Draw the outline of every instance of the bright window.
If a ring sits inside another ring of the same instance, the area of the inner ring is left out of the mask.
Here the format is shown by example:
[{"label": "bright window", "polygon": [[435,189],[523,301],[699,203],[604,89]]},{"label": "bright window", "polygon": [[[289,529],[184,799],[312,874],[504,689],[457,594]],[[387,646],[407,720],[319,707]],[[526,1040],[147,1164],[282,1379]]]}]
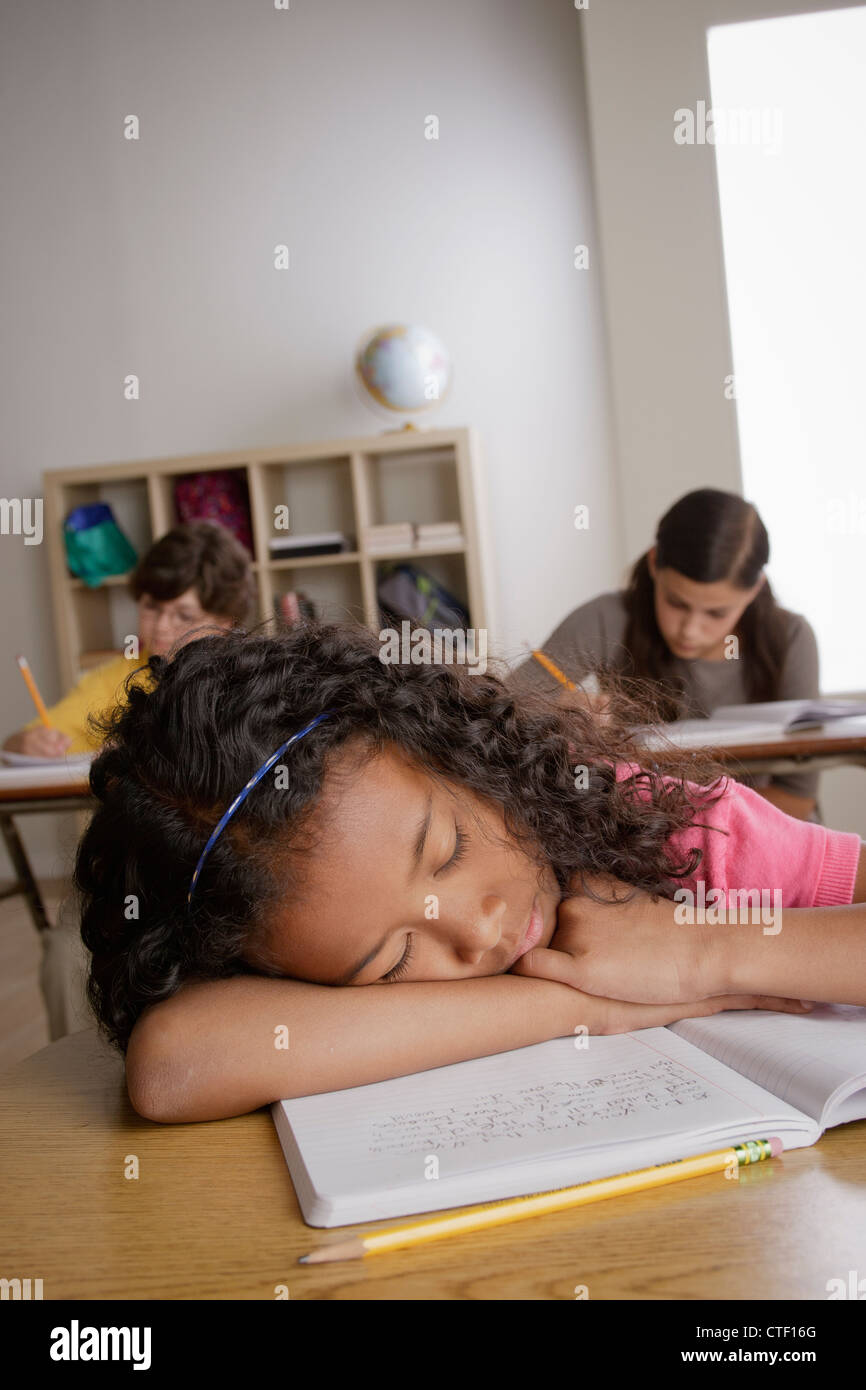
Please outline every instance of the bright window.
[{"label": "bright window", "polygon": [[824,693],[866,690],[866,641],[864,637],[866,589],[866,197],[863,108],[866,85],[866,7],[714,27],[708,33],[712,109],[720,134],[715,140],[744,494],[757,505],[772,538],[769,577],[782,604],[807,616],[818,636]]}]

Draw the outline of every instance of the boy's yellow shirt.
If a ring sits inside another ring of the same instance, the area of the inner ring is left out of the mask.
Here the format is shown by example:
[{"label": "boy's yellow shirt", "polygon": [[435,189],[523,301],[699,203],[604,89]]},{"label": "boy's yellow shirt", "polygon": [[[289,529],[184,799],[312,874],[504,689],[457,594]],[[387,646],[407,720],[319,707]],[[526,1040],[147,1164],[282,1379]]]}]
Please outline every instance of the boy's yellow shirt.
[{"label": "boy's yellow shirt", "polygon": [[[88,714],[100,714],[117,705],[126,703],[124,684],[132,672],[139,672],[133,683],[147,687],[151,682],[149,670],[139,670],[148,661],[148,654],[142,651],[138,658],[132,659],[120,655],[84,674],[73,688],[57,703],[48,709],[51,725],[73,739],[66,754],[94,752],[100,746],[101,740],[93,735],[87,725]],[[37,716],[24,727],[34,728],[41,722]]]}]

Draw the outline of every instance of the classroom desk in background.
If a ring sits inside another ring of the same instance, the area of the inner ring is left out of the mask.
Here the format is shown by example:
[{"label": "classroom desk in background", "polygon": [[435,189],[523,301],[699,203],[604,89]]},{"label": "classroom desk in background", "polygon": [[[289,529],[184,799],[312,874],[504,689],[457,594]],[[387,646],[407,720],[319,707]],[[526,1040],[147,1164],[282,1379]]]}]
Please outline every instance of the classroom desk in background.
[{"label": "classroom desk in background", "polygon": [[[268,1108],[232,1120],[190,1125],[160,1126],[137,1117],[126,1097],[122,1060],[90,1029],[54,1042],[0,1076],[0,1162],[5,1178],[0,1198],[4,1277],[42,1278],[44,1299],[274,1299],[276,1285],[287,1285],[291,1300],[574,1300],[576,1286],[586,1286],[590,1300],[827,1299],[827,1282],[863,1265],[863,1200],[866,1193],[866,1120],[832,1129],[813,1147],[794,1150],[767,1164],[742,1170],[736,1183],[719,1174],[574,1210],[351,1263],[304,1267],[296,1259],[318,1245],[394,1223],[384,1222],[324,1231],[304,1225]],[[131,1154],[138,1160],[139,1177],[127,1178]]]},{"label": "classroom desk in background", "polygon": [[56,781],[42,769],[38,769],[38,781],[33,774],[34,770],[3,767],[0,771],[0,830],[16,876],[11,884],[0,890],[0,900],[21,894],[25,897],[34,925],[39,932],[48,931],[50,925],[34,872],[15,823],[15,817],[20,815],[83,810],[93,810],[93,800],[87,777],[56,774]]},{"label": "classroom desk in background", "polygon": [[[730,765],[732,774],[780,774],[792,772],[821,771],[844,765],[866,766],[866,719],[860,718],[834,721],[818,728],[762,740],[753,739],[713,748],[710,738],[702,751],[710,753],[719,761]],[[712,720],[707,720],[708,730],[711,734]]]}]

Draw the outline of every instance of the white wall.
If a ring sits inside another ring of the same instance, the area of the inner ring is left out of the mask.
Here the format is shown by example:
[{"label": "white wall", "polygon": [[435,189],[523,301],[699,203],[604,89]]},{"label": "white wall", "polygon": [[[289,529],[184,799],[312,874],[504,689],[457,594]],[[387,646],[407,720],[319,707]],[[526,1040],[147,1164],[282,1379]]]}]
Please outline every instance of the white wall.
[{"label": "white wall", "polygon": [[[735,404],[724,396],[725,377],[732,371],[717,182],[712,145],[677,145],[673,138],[675,110],[710,101],[706,32],[710,26],[782,15],[848,7],[839,0],[645,0],[592,0],[583,17],[584,60],[602,260],[602,275],[626,557],[633,559],[650,544],[657,519],[680,494],[702,485],[741,490]],[[823,776],[821,801],[825,822],[866,835],[866,787],[861,770],[845,770]]]},{"label": "white wall", "polygon": [[[442,336],[456,361],[453,392],[430,423],[477,426],[485,446],[501,628],[490,637],[512,659],[524,637],[541,640],[567,610],[617,581],[624,562],[610,443],[599,275],[573,268],[574,244],[597,246],[580,51],[585,15],[558,0],[441,0],[434,5],[398,0],[293,0],[288,13],[240,0],[41,0],[16,0],[0,14],[0,185],[4,189],[4,369],[0,376],[4,443],[0,496],[34,496],[42,469],[377,432],[383,424],[360,403],[352,385],[351,355],[363,330],[388,320],[425,322]],[[44,549],[0,536],[2,652],[26,651],[49,700],[58,692]],[[0,723],[8,731],[32,715],[10,655],[0,663]],[[41,873],[53,871],[54,837],[30,823],[25,833]],[[141,401],[124,402],[121,381],[129,371],[141,375]],[[132,112],[142,121],[139,142],[123,140],[122,119]],[[291,271],[272,270],[273,246],[287,242]],[[576,503],[590,506],[590,530],[574,531]],[[423,138],[428,114],[440,117],[439,142]]]}]

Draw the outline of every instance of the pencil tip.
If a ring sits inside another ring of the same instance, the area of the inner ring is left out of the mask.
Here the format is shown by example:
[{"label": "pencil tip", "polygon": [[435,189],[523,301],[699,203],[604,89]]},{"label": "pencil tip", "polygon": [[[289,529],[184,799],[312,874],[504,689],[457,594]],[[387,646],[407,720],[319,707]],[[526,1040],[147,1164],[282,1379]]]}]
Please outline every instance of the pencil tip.
[{"label": "pencil tip", "polygon": [[299,1257],[298,1262],[300,1263],[304,1263],[308,1262],[308,1256],[304,1255],[306,1256]]}]

